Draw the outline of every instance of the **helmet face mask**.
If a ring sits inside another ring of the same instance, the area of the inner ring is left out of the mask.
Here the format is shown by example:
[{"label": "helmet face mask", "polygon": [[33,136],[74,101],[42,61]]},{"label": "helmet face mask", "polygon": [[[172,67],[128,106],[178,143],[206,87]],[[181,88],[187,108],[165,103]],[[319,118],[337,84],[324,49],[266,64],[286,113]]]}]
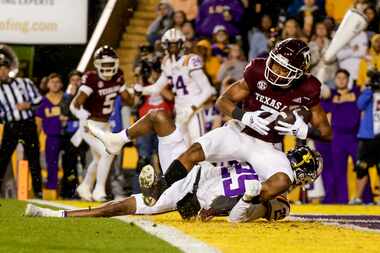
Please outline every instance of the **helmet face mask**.
[{"label": "helmet face mask", "polygon": [[107,46],[103,46],[96,51],[94,57],[94,65],[100,78],[104,80],[108,80],[112,79],[113,76],[117,74],[119,67],[119,59],[116,53],[111,47]]},{"label": "helmet face mask", "polygon": [[287,39],[277,44],[270,52],[269,56],[266,61],[266,64],[264,74],[266,80],[273,85],[279,87],[286,88],[290,87],[294,80],[300,79],[304,74],[308,67],[310,63],[310,52],[309,48],[306,43],[300,40],[296,39]]},{"label": "helmet face mask", "polygon": [[[303,75],[303,71],[294,67],[287,63],[285,59],[281,55],[277,56],[272,52],[270,52],[270,55],[266,62],[266,65],[264,74],[267,81],[273,85],[281,87],[286,88],[290,86],[293,80],[298,79]],[[285,69],[287,71],[280,71]]]},{"label": "helmet face mask", "polygon": [[323,164],[323,160],[319,153],[310,149],[310,148],[306,146],[302,146],[288,152],[287,156],[290,162],[294,175],[296,185],[304,185],[309,184],[315,181],[319,176],[322,172]]},{"label": "helmet face mask", "polygon": [[178,56],[183,48],[183,45],[186,40],[186,39],[183,33],[179,30],[175,28],[171,28],[173,29],[170,29],[164,33],[161,39],[162,46],[166,52],[168,54],[172,56]]}]

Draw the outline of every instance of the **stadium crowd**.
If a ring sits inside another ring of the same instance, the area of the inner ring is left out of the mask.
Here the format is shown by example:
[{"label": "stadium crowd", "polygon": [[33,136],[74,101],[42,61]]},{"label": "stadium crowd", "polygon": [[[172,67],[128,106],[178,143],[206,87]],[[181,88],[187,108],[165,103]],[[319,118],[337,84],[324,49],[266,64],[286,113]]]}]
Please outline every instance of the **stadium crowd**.
[{"label": "stadium crowd", "polygon": [[[186,37],[183,47],[185,52],[199,55],[203,62],[204,71],[215,90],[214,99],[230,85],[243,77],[244,69],[250,60],[257,57],[267,57],[270,50],[278,41],[289,38],[300,38],[309,45],[311,52],[311,62],[309,72],[317,76],[321,68],[325,68],[328,78],[323,84],[321,97],[333,129],[333,139],[331,143],[315,142],[314,145],[324,158],[324,169],[322,175],[324,192],[322,202],[327,203],[358,204],[375,202],[369,184],[368,169],[374,166],[380,174],[380,157],[377,152],[380,146],[380,42],[379,1],[354,0],[268,0],[264,1],[242,0],[161,0],[157,7],[157,17],[148,29],[147,36],[148,43],[140,46],[140,52],[134,63],[134,71],[136,82],[145,86],[153,84],[161,74],[161,62],[165,54],[161,44],[161,37],[170,27],[180,29]],[[79,122],[70,112],[69,106],[81,83],[81,73],[73,70],[69,75],[69,84],[64,86],[62,76],[54,73],[43,79],[38,88],[43,97],[39,96],[37,90],[27,98],[17,97],[14,101],[19,102],[14,112],[26,117],[30,124],[27,128],[29,137],[42,131],[46,134],[45,162],[48,174],[45,184],[46,189],[61,189],[60,194],[61,198],[74,198],[79,177],[86,166],[86,143],[76,146],[70,141],[79,127]],[[361,10],[367,16],[369,23],[368,27],[337,53],[335,61],[326,67],[320,60],[334,36],[334,32],[348,9],[353,7]],[[137,107],[130,110],[139,119],[152,109],[160,108],[172,112],[174,96],[169,89],[164,89],[159,94],[143,96]],[[157,156],[157,138],[153,133],[136,139],[139,157],[136,173],[146,164],[154,164],[158,167]],[[124,195],[139,191],[133,172],[131,181],[125,182],[126,175],[120,168],[120,162],[114,162],[114,169],[111,182],[113,196]],[[10,157],[15,148],[15,140],[23,139],[10,129],[5,129],[0,152],[0,182],[4,177],[5,169],[10,161]],[[204,113],[206,131],[219,127],[229,119],[219,113],[214,104],[215,100],[207,103]],[[41,198],[41,168],[34,160],[40,160],[37,154],[25,154],[30,161],[35,195]],[[349,199],[348,195],[347,174],[349,156],[353,160],[357,181],[355,198]],[[122,129],[121,121],[130,116],[122,112],[121,98],[116,98],[112,120],[115,133]],[[4,122],[16,120],[11,115],[9,119],[0,106],[0,117]],[[13,87],[5,88],[0,83],[0,96],[13,96],[6,93]],[[58,182],[58,166],[64,168],[61,183]],[[38,146],[34,137],[32,145],[34,152]],[[32,83],[28,83],[33,91],[37,88]],[[129,185],[129,192],[125,192],[125,184]],[[33,120],[37,127],[33,129]],[[29,116],[29,110],[34,111]]]}]

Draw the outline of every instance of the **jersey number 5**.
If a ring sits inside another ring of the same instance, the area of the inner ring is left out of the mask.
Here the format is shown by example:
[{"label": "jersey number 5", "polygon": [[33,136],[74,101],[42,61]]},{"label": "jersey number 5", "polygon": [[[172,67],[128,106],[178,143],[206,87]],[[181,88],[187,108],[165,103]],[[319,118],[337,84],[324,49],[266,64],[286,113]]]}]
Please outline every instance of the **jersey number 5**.
[{"label": "jersey number 5", "polygon": [[114,108],[114,102],[115,98],[117,95],[117,93],[111,93],[107,95],[106,94],[105,99],[103,104],[103,108],[102,113],[106,115],[111,114]]}]

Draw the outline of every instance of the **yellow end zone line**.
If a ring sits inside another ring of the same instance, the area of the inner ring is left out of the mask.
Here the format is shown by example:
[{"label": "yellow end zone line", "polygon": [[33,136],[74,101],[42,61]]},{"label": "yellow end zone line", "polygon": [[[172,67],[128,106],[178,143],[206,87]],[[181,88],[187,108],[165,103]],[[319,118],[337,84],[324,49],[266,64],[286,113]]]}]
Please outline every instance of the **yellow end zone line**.
[{"label": "yellow end zone line", "polygon": [[[169,225],[222,251],[228,253],[253,252],[267,253],[280,252],[305,253],[335,252],[342,253],[354,253],[361,252],[361,247],[365,241],[366,248],[366,253],[378,253],[378,245],[372,242],[380,241],[380,235],[377,233],[371,233],[361,230],[354,230],[350,227],[327,226],[320,222],[285,221],[275,222],[268,222],[261,220],[249,223],[235,224],[228,223],[224,217],[218,217],[207,223],[196,221],[191,222],[182,221],[177,211],[165,214],[148,216],[144,216],[144,220],[149,220],[154,223]],[[360,214],[373,215],[380,214],[380,206],[374,206],[323,205],[292,205],[292,214],[352,214],[350,215]],[[98,203],[74,201],[59,201],[62,203],[66,203],[80,207],[96,206]]]},{"label": "yellow end zone line", "polygon": [[[143,216],[132,217],[134,216],[119,216],[112,218],[120,220],[127,223],[133,223],[146,232],[155,236],[161,239],[178,248],[183,252],[188,253],[220,253],[220,251],[214,247],[210,246],[203,242],[190,236],[175,228],[170,226],[161,224],[157,224],[149,220],[141,218]],[[69,209],[67,210],[79,208],[75,206],[53,201],[40,200],[36,199],[27,201],[31,203],[49,206],[58,208]],[[95,206],[99,204],[92,205],[92,202],[90,206]]]}]

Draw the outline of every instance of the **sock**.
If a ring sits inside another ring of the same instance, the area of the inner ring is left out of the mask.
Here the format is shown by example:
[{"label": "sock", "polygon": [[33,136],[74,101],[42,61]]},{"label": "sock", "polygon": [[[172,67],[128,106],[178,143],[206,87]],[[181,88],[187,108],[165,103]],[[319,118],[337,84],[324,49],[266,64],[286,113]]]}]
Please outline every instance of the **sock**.
[{"label": "sock", "polygon": [[95,191],[99,191],[102,193],[104,192],[105,194],[105,187],[108,176],[111,169],[111,167],[114,157],[113,155],[103,154],[102,154],[100,159],[98,163],[96,174],[96,185],[94,189],[94,193]]},{"label": "sock", "polygon": [[177,160],[174,160],[168,168],[164,176],[164,177],[169,187],[174,183],[179,180],[180,180],[185,177],[186,177],[187,173],[188,173],[186,169],[180,161],[176,159]]},{"label": "sock", "polygon": [[43,215],[41,216],[48,217],[56,217],[61,218],[65,217],[65,211],[63,210],[53,210],[46,208],[44,208]]}]

